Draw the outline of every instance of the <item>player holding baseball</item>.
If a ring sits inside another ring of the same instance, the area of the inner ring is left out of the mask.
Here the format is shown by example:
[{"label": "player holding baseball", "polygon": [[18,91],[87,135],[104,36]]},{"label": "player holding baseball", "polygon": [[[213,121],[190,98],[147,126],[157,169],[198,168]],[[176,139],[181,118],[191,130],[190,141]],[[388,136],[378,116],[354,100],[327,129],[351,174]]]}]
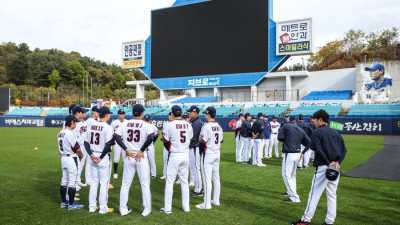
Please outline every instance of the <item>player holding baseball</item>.
[{"label": "player holding baseball", "polygon": [[[78,171],[78,157],[82,159],[83,155],[73,131],[76,127],[77,120],[74,115],[68,115],[65,119],[65,129],[63,129],[58,133],[57,138],[59,153],[61,154],[62,178],[60,188],[61,203],[59,207],[63,208],[67,207],[68,210],[80,209],[84,207],[83,205],[80,205],[74,202],[76,191],[76,186]],[[69,201],[66,200],[67,192]]]},{"label": "player holding baseball", "polygon": [[[220,151],[221,143],[223,143],[223,131],[220,125],[215,121],[216,111],[215,107],[208,107],[205,112],[208,123],[203,126],[200,136],[202,158],[201,163],[202,168],[201,169],[203,175],[204,185],[204,202],[195,206],[200,209],[211,209],[212,205],[220,206],[220,191],[221,187],[219,173]],[[213,201],[211,201],[212,184],[214,184],[214,190]]]},{"label": "player holding baseball", "polygon": [[191,125],[185,121],[181,119],[182,109],[178,104],[171,107],[173,121],[169,123],[163,133],[162,141],[164,142],[164,146],[169,150],[168,155],[166,173],[165,196],[164,203],[164,207],[159,210],[166,214],[171,214],[172,207],[173,185],[177,175],[178,175],[181,187],[182,199],[182,209],[186,212],[190,212],[189,199],[188,173],[189,161],[189,149],[190,141],[193,136],[193,130]]},{"label": "player holding baseball", "polygon": [[200,148],[199,138],[200,134],[203,124],[199,116],[200,109],[196,106],[194,105],[190,107],[190,109],[186,111],[189,112],[190,122],[192,126],[193,130],[193,136],[190,141],[189,150],[190,148],[189,157],[190,173],[193,178],[194,184],[194,191],[190,194],[193,196],[201,196],[203,195],[202,190],[202,180],[200,168],[200,157],[199,146]]},{"label": "player holding baseball", "polygon": [[268,150],[271,157],[272,153],[272,148],[274,145],[275,149],[275,157],[278,158],[279,158],[278,141],[278,134],[280,126],[279,122],[277,122],[277,118],[275,115],[272,117],[272,121],[270,122],[271,128],[270,143],[269,148],[270,149]]},{"label": "player holding baseball", "polygon": [[91,170],[91,184],[89,194],[89,212],[95,212],[97,207],[97,197],[98,187],[100,183],[99,204],[99,214],[111,213],[115,210],[112,208],[108,208],[108,186],[110,181],[111,159],[109,152],[111,151],[111,147],[114,143],[113,136],[113,128],[107,123],[110,118],[111,113],[108,107],[104,106],[99,109],[100,121],[92,124],[88,129],[85,136],[85,148],[91,160],[89,165]]},{"label": "player holding baseball", "polygon": [[245,118],[244,119],[244,114],[241,113],[240,112],[238,121],[236,123],[235,135],[236,145],[236,162],[242,162],[243,146],[243,141],[241,137],[241,127],[243,122]]},{"label": "player holding baseball", "polygon": [[150,171],[147,150],[149,146],[153,143],[156,134],[152,126],[148,123],[142,120],[144,116],[144,108],[141,104],[137,104],[132,107],[132,111],[134,118],[121,125],[117,130],[114,135],[116,141],[126,152],[126,158],[124,161],[124,167],[120,197],[120,210],[121,216],[125,216],[131,212],[131,208],[127,206],[129,195],[129,190],[136,172],[138,175],[141,187],[143,204],[144,209],[141,216],[147,216],[151,214],[152,210],[151,203],[150,180]]},{"label": "player holding baseball", "polygon": [[[342,137],[339,132],[328,127],[327,124],[329,121],[329,115],[326,111],[321,109],[313,114],[313,118],[315,118],[315,124],[317,128],[312,134],[311,149],[315,150],[314,166],[316,169],[312,183],[308,201],[306,209],[301,219],[295,222],[292,222],[293,225],[309,225],[313,217],[320,198],[325,189],[326,190],[327,200],[327,212],[325,222],[323,225],[329,225],[334,223],[336,217],[337,197],[336,193],[338,186],[340,175],[340,165],[346,156],[347,150]],[[303,150],[301,158],[305,152]]]},{"label": "player holding baseball", "polygon": [[[118,179],[118,167],[119,161],[121,157],[121,153],[123,160],[126,156],[125,153],[119,145],[114,145],[114,153],[113,166],[114,172],[113,177],[114,179]],[[111,123],[111,127],[112,127],[114,132],[121,126],[126,123],[125,116],[125,112],[123,109],[119,109],[117,113],[118,114],[118,118]]]},{"label": "player holding baseball", "polygon": [[148,123],[153,129],[155,136],[153,141],[148,148],[147,154],[150,165],[151,171],[150,169],[151,178],[156,178],[156,171],[155,152],[155,147],[154,145],[157,140],[158,136],[159,136],[158,132],[158,128],[153,124],[152,123],[151,116],[149,115],[145,115],[144,117],[144,121]]}]

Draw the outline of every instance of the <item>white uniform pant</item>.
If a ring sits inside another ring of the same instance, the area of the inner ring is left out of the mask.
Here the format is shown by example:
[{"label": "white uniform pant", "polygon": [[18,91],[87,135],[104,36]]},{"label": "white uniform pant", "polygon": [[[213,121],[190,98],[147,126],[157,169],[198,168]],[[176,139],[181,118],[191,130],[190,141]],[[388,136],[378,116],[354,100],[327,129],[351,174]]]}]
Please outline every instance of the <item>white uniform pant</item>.
[{"label": "white uniform pant", "polygon": [[[252,150],[254,146],[254,139],[251,139],[250,137],[250,147],[248,153],[248,159],[252,158],[251,157]],[[254,150],[253,151],[254,153]]]},{"label": "white uniform pant", "polygon": [[309,165],[310,158],[312,154],[314,151],[310,149],[303,155],[303,165],[304,167],[308,167]]},{"label": "white uniform pant", "polygon": [[75,156],[62,156],[61,160],[62,176],[61,182],[61,186],[72,187],[76,187],[78,172],[78,163],[79,159]]},{"label": "white uniform pant", "polygon": [[271,152],[269,150],[270,139],[264,139],[264,157],[271,157]]},{"label": "white uniform pant", "polygon": [[166,170],[167,166],[168,154],[169,152],[164,146],[163,151],[163,176],[166,176]]},{"label": "white uniform pant", "polygon": [[[108,209],[108,187],[110,179],[110,155],[108,154],[97,164],[91,161],[89,165],[91,169],[92,181],[90,188],[89,195],[89,210],[95,210],[97,203],[97,193],[99,184],[100,184],[99,203],[99,213],[107,213]],[[99,157],[102,153],[92,153]]]},{"label": "white uniform pant", "polygon": [[148,148],[147,154],[149,163],[150,163],[151,173],[150,171],[151,175],[152,176],[156,177],[157,172],[156,171],[155,152],[155,148],[154,144],[151,144]]},{"label": "white uniform pant", "polygon": [[[81,176],[83,169],[85,165],[87,153],[84,148],[84,147],[81,146],[82,153],[83,155],[82,159],[80,159],[80,161],[78,157],[78,169],[77,186],[78,186],[79,183],[83,183],[81,181]],[[91,172],[87,172],[89,176],[90,173]],[[87,180],[86,176],[85,174],[85,180],[86,178]],[[89,181],[90,179],[90,178],[88,179]],[[86,169],[85,172],[86,174]]]},{"label": "white uniform pant", "polygon": [[250,141],[250,137],[243,137],[242,135],[241,139],[243,140],[243,162],[245,162],[249,161],[249,153],[251,145]]},{"label": "white uniform pant", "polygon": [[264,142],[263,144],[263,139],[252,139],[254,140],[253,153],[253,160],[252,164],[255,165],[261,165],[262,163],[262,153]]},{"label": "white uniform pant", "polygon": [[236,162],[242,162],[243,146],[243,136],[242,138],[240,134],[239,133],[235,139],[236,139]]},{"label": "white uniform pant", "polygon": [[270,154],[272,154],[272,148],[274,145],[275,149],[275,155],[278,159],[279,156],[278,143],[277,135],[278,136],[277,134],[271,134],[270,137],[269,153]]},{"label": "white uniform pant", "polygon": [[283,153],[282,156],[283,156],[282,165],[282,175],[285,185],[287,189],[287,192],[290,198],[293,202],[300,202],[300,199],[297,193],[296,180],[296,171],[299,159],[300,159],[300,153]]},{"label": "white uniform pant", "polygon": [[171,152],[167,158],[166,180],[165,189],[164,209],[167,211],[171,211],[172,206],[173,188],[176,177],[178,175],[181,187],[182,199],[182,209],[185,211],[190,211],[189,200],[189,188],[188,184],[189,162],[189,152],[183,153],[175,153]]},{"label": "white uniform pant", "polygon": [[326,188],[327,204],[327,212],[326,216],[325,223],[330,224],[334,224],[335,219],[336,215],[337,201],[337,197],[336,193],[339,181],[340,176],[334,181],[329,181],[326,177],[326,171],[329,166],[323,165],[325,166],[317,166],[312,183],[311,189],[309,195],[307,206],[304,214],[302,218],[303,221],[310,222],[314,214],[320,198]]},{"label": "white uniform pant", "polygon": [[150,178],[149,163],[148,158],[146,153],[144,156],[138,163],[134,158],[129,157],[124,159],[124,165],[122,182],[120,194],[120,212],[123,216],[123,214],[127,214],[128,210],[127,206],[129,195],[129,190],[136,172],[138,175],[141,187],[142,197],[143,202],[144,212],[151,212],[151,201],[150,182]]},{"label": "white uniform pant", "polygon": [[[304,156],[303,154],[303,159],[302,159],[298,162],[298,166],[299,168],[302,167],[303,163]],[[305,148],[305,146],[301,145],[301,151],[302,153]]]},{"label": "white uniform pant", "polygon": [[197,147],[193,149],[190,149],[189,153],[189,157],[190,173],[192,178],[193,176],[193,180],[195,185],[194,192],[200,192],[202,189],[202,180],[200,168],[200,151],[198,147]]},{"label": "white uniform pant", "polygon": [[119,163],[121,157],[121,153],[122,155],[123,162],[126,157],[126,154],[124,150],[117,144],[115,145],[114,146],[114,157],[113,162],[115,163]]},{"label": "white uniform pant", "polygon": [[201,166],[203,176],[204,184],[204,200],[203,205],[204,203],[205,208],[211,208],[211,197],[212,187],[213,189],[212,183],[214,184],[213,203],[219,205],[220,203],[220,190],[221,188],[219,172],[220,154],[221,153],[207,153],[202,155]]}]

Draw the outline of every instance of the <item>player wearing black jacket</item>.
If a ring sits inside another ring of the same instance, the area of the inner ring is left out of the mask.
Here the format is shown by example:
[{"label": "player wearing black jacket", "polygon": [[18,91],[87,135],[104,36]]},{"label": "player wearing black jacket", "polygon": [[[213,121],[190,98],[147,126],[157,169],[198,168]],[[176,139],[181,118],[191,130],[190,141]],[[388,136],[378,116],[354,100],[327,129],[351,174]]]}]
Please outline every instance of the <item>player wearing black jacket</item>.
[{"label": "player wearing black jacket", "polygon": [[250,138],[251,140],[252,134],[250,119],[251,121],[251,115],[248,113],[245,114],[245,119],[242,124],[241,131],[241,136],[243,140],[243,158],[242,156],[243,163],[248,164],[250,163],[249,158],[249,153],[251,145]]},{"label": "player wearing black jacket", "polygon": [[266,165],[262,163],[262,152],[264,137],[264,128],[263,113],[259,112],[261,113],[258,113],[258,119],[253,123],[252,130],[252,139],[254,139],[254,145],[253,150],[254,148],[253,156],[253,160],[252,164],[258,166],[266,166]]}]

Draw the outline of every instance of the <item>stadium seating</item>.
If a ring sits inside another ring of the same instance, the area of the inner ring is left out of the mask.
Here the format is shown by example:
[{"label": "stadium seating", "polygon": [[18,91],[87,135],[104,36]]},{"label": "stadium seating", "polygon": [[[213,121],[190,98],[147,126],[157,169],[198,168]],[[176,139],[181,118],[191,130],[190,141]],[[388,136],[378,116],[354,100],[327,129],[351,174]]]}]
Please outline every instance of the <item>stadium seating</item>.
[{"label": "stadium seating", "polygon": [[68,112],[68,108],[51,108],[47,111],[46,116],[58,116],[63,117],[68,115],[69,114]]},{"label": "stadium seating", "polygon": [[349,113],[345,116],[348,117],[400,117],[400,105],[396,104],[398,105],[355,105],[351,107]]},{"label": "stadium seating", "polygon": [[40,116],[40,113],[44,110],[40,108],[27,108],[23,107],[21,108],[16,108],[7,114],[3,115],[6,116]]},{"label": "stadium seating", "polygon": [[350,90],[341,90],[339,91],[313,91],[303,98],[303,100],[348,100],[350,97],[352,93],[352,91]]},{"label": "stadium seating", "polygon": [[340,105],[310,105],[312,106],[301,105],[293,110],[293,111],[288,114],[291,116],[296,116],[296,117],[300,114],[301,114],[305,117],[311,117],[315,111],[318,111],[319,109],[323,109],[327,111],[329,114],[331,118],[336,117],[337,117],[342,109],[342,106]]},{"label": "stadium seating", "polygon": [[253,115],[257,115],[260,112],[269,116],[273,116],[274,115],[278,116],[285,112],[289,109],[289,105],[285,106],[279,106],[281,105],[273,106],[263,105],[265,106],[254,106],[247,109],[242,112],[245,113],[250,113],[253,117]]},{"label": "stadium seating", "polygon": [[171,103],[180,103],[184,104],[191,103],[207,103],[214,102],[222,98],[219,96],[210,96],[208,97],[186,97],[182,99],[177,100]]}]

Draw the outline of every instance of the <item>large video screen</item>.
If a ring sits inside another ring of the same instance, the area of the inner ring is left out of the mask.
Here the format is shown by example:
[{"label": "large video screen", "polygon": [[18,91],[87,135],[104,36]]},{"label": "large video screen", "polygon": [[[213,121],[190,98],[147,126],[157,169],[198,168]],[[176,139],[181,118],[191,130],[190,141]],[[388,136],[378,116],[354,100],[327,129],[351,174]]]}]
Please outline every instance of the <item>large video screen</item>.
[{"label": "large video screen", "polygon": [[268,71],[268,0],[216,0],[206,2],[152,11],[151,44],[151,79],[162,78],[226,74],[261,72]]},{"label": "large video screen", "polygon": [[10,102],[10,89],[8,88],[0,88],[0,111],[7,111],[9,110]]}]

